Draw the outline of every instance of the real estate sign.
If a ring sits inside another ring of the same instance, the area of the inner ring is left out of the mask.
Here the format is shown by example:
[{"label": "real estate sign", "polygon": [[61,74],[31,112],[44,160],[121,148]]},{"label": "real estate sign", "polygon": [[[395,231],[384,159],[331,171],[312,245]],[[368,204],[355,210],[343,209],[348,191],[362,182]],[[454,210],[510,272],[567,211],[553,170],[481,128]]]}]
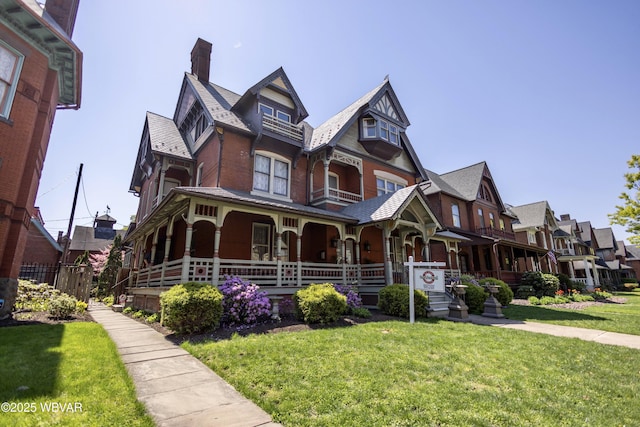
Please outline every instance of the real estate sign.
[{"label": "real estate sign", "polygon": [[444,271],[437,268],[443,267],[447,264],[443,262],[414,262],[413,257],[409,256],[409,261],[403,264],[409,268],[409,293],[410,323],[414,323],[415,319],[414,294],[414,289],[420,289],[427,292],[445,292],[445,288]]}]

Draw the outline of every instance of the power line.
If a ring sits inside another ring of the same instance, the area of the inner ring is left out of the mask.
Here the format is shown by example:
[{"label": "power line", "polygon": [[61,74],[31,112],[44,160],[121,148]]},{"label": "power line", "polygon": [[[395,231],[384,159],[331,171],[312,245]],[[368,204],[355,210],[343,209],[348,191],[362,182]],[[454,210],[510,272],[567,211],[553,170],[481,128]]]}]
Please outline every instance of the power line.
[{"label": "power line", "polygon": [[44,192],[38,195],[38,200],[42,197],[49,193],[58,188],[67,182],[74,174],[75,173],[71,173],[62,181],[58,184]]},{"label": "power line", "polygon": [[88,206],[85,189],[84,186],[84,180],[85,179],[81,178],[81,182],[82,186],[83,195],[85,203],[85,205],[90,216],[92,213]]}]

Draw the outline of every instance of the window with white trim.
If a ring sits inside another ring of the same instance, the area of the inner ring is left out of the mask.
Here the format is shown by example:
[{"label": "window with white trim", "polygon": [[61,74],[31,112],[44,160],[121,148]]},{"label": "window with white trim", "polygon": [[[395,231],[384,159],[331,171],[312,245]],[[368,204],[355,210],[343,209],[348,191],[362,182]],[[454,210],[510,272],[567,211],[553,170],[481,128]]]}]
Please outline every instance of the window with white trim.
[{"label": "window with white trim", "polygon": [[378,177],[376,178],[377,194],[378,196],[389,193],[392,193],[405,187],[405,185],[389,180],[382,178]]},{"label": "window with white trim", "polygon": [[485,228],[485,223],[483,211],[481,208],[478,208],[477,212],[478,214],[480,225],[481,228]]},{"label": "window with white trim", "polygon": [[201,187],[203,182],[203,173],[204,163],[200,163],[198,166],[197,170],[196,181],[196,187]]},{"label": "window with white trim", "polygon": [[253,190],[266,193],[277,196],[285,197],[289,198],[290,168],[290,161],[275,155],[267,153],[257,154],[256,152],[254,163]]},{"label": "window with white trim", "polygon": [[389,142],[395,145],[400,145],[400,139],[399,135],[400,129],[395,125],[385,120],[372,118],[373,117],[367,117],[362,119],[362,139],[374,139],[378,138]]},{"label": "window with white trim", "polygon": [[536,232],[534,231],[527,231],[528,241],[528,243],[532,244],[536,244],[537,243],[536,236]]},{"label": "window with white trim", "polygon": [[1,41],[0,42],[0,117],[8,118],[10,113],[11,108],[18,82],[20,72],[23,64],[24,56],[19,53]]},{"label": "window with white trim", "polygon": [[452,212],[453,224],[456,227],[461,227],[460,213],[458,204],[452,204],[451,208]]},{"label": "window with white trim", "polygon": [[291,123],[291,115],[283,111],[275,109],[274,107],[262,103],[258,103],[258,113],[262,113],[263,115],[268,116],[274,117],[284,122]]},{"label": "window with white trim", "polygon": [[269,224],[253,223],[252,232],[252,248],[251,259],[255,261],[270,261],[270,246],[271,228]]},{"label": "window with white trim", "polygon": [[489,214],[489,220],[490,226],[492,229],[495,228],[495,222],[494,215],[491,211]]}]

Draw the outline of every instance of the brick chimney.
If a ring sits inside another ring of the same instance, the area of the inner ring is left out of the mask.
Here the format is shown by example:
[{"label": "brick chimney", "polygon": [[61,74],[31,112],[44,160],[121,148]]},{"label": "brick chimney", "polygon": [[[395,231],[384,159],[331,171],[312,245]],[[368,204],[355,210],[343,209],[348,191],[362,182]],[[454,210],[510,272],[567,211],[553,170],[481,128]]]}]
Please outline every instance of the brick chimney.
[{"label": "brick chimney", "polygon": [[210,60],[212,48],[212,44],[200,38],[198,38],[191,52],[192,74],[197,76],[199,81],[205,83],[209,83],[210,67]]},{"label": "brick chimney", "polygon": [[79,2],[79,0],[47,0],[45,4],[45,10],[67,34],[71,39],[74,28]]}]

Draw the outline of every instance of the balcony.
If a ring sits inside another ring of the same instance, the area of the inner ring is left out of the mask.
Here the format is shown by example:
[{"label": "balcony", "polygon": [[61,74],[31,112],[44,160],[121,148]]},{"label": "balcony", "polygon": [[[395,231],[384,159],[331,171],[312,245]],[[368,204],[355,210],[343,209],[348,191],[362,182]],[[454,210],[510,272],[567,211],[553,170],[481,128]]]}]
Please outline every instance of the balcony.
[{"label": "balcony", "polygon": [[575,255],[575,250],[573,249],[567,248],[563,248],[561,249],[557,249],[558,252],[560,252],[560,255],[567,256],[571,256]]},{"label": "balcony", "polygon": [[262,114],[262,123],[263,129],[268,130],[279,135],[282,135],[295,141],[302,142],[304,138],[304,133],[302,127],[289,122],[267,114]]},{"label": "balcony", "polygon": [[341,190],[333,188],[329,188],[328,197],[325,198],[324,188],[320,188],[312,192],[311,199],[312,203],[316,204],[320,201],[335,201],[345,203],[356,203],[362,201],[363,199],[362,195]]},{"label": "balcony", "polygon": [[481,227],[476,229],[476,233],[486,236],[499,239],[503,239],[515,241],[515,233],[489,227]]}]

